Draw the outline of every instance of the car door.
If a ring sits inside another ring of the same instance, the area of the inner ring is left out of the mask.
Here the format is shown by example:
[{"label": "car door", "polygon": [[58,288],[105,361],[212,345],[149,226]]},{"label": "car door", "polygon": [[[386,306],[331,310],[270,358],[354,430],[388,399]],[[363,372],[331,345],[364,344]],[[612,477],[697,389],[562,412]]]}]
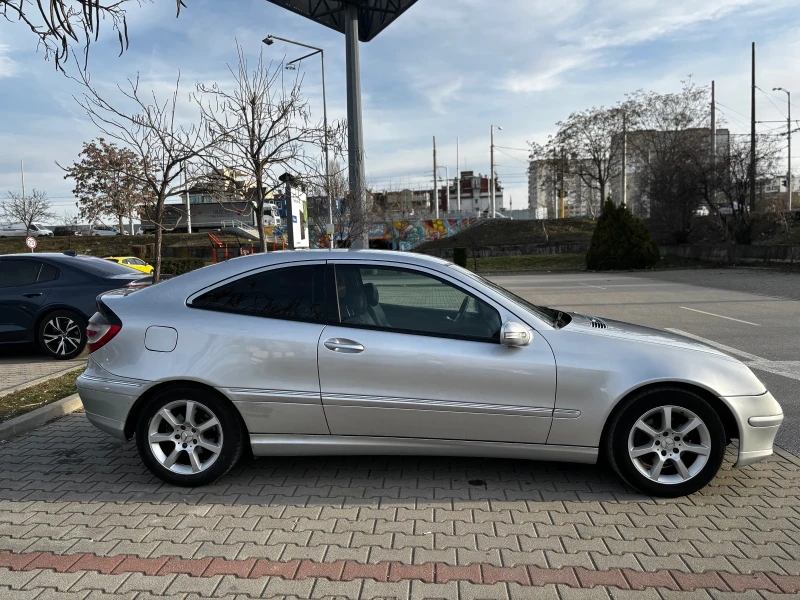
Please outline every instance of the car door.
[{"label": "car door", "polygon": [[187,376],[214,385],[233,401],[242,414],[250,434],[329,434],[321,403],[317,367],[317,346],[325,325],[324,261],[277,266],[244,275],[202,291],[189,298],[187,319],[176,324],[179,345],[191,358]]},{"label": "car door", "polygon": [[384,263],[334,261],[339,320],[326,326],[319,343],[319,371],[322,399],[328,424],[333,435],[380,436],[537,443],[546,443],[555,402],[555,362],[550,346],[536,334],[528,347],[512,348],[498,343],[501,323],[514,318],[505,308],[458,284],[455,280],[423,268],[388,266]]},{"label": "car door", "polygon": [[0,259],[0,342],[9,342],[31,340],[36,333],[32,331],[37,314],[52,289],[52,281],[57,277],[57,269],[38,260],[14,258],[15,259]]}]

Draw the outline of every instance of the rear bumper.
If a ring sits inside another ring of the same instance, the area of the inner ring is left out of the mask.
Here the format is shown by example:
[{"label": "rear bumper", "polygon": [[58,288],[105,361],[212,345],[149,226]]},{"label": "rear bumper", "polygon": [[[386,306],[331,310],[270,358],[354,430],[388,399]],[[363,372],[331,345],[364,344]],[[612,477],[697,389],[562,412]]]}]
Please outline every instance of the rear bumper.
[{"label": "rear bumper", "polygon": [[757,396],[727,397],[723,399],[732,410],[737,423],[740,435],[739,454],[735,467],[743,467],[765,459],[773,454],[773,445],[775,437],[783,420],[783,413],[781,408],[770,392]]},{"label": "rear bumper", "polygon": [[145,391],[147,382],[141,382],[90,375],[85,372],[77,380],[77,387],[86,412],[87,419],[98,428],[122,440],[128,439],[125,433],[125,425],[132,407],[140,395]]}]

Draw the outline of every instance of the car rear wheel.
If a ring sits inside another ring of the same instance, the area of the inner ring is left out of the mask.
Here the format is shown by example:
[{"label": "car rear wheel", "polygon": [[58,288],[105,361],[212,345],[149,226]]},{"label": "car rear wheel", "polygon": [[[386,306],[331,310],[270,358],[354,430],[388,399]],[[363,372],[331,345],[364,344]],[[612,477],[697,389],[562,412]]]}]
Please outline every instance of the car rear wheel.
[{"label": "car rear wheel", "polygon": [[723,424],[713,407],[703,398],[687,390],[666,388],[646,392],[629,399],[611,419],[606,440],[606,452],[612,466],[627,483],[641,491],[655,496],[676,497],[691,494],[701,489],[715,477],[723,461],[727,439]]},{"label": "car rear wheel", "polygon": [[212,483],[224,475],[238,462],[243,450],[243,428],[236,412],[226,401],[210,391],[187,387],[183,388],[171,388],[158,394],[147,403],[140,414],[136,426],[136,440],[139,453],[144,463],[153,474],[169,483],[182,486],[199,486]]},{"label": "car rear wheel", "polygon": [[42,350],[50,357],[61,360],[73,359],[82,352],[86,344],[86,323],[77,313],[67,310],[59,310],[46,315],[39,325],[37,335],[38,342]]}]

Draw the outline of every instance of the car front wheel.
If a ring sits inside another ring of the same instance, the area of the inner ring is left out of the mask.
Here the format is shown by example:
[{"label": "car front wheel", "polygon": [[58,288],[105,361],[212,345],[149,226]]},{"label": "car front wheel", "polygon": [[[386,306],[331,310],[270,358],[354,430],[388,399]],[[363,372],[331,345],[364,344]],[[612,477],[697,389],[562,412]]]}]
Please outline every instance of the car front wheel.
[{"label": "car front wheel", "polygon": [[82,352],[86,344],[86,322],[77,314],[68,310],[59,310],[46,315],[39,325],[37,335],[37,339],[42,350],[50,357],[61,360],[73,359]]},{"label": "car front wheel", "polygon": [[224,475],[238,462],[243,450],[243,429],[235,410],[226,401],[210,391],[188,387],[168,389],[154,396],[144,407],[139,416],[136,426],[136,440],[139,453],[144,463],[153,474],[169,483],[182,486],[198,486],[212,483]]},{"label": "car front wheel", "polygon": [[723,461],[727,439],[723,424],[714,408],[703,398],[689,391],[676,388],[654,390],[633,397],[624,404],[611,420],[606,441],[606,453],[612,466],[628,484],[647,494],[664,497],[676,497],[691,494],[701,489],[715,477]]}]

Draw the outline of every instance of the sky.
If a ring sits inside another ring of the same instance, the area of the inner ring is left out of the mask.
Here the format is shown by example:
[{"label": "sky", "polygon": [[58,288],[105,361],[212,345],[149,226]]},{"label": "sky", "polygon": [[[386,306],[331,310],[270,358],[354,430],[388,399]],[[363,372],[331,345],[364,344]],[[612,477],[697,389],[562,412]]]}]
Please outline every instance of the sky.
[{"label": "sky", "polygon": [[[491,124],[504,127],[495,133],[497,172],[505,190],[505,207],[527,208],[526,150],[529,141],[543,142],[572,111],[615,103],[637,89],[676,92],[688,76],[703,86],[715,79],[720,120],[735,133],[749,133],[751,41],[757,49],[757,113],[759,121],[786,121],[786,95],[771,90],[778,86],[798,92],[793,109],[800,120],[800,1],[786,0],[420,0],[374,40],[361,46],[364,135],[368,184],[376,189],[432,188],[432,137],[437,137],[438,163],[456,173],[456,139],[460,139],[460,167],[488,174]],[[290,60],[301,55],[298,48],[280,43],[265,48],[260,41],[269,33],[325,48],[329,119],[346,118],[344,36],[263,0],[188,0],[177,20],[173,0],[157,0],[139,5],[131,1],[128,16],[130,46],[123,56],[109,27],[91,50],[89,66],[93,82],[106,91],[138,75],[143,85],[164,99],[181,72],[181,118],[189,123],[197,117],[189,96],[197,82],[229,84],[228,64],[235,67],[237,40],[252,59],[263,49],[265,60]],[[21,24],[0,20],[0,192],[20,190],[20,161],[24,159],[26,187],[47,191],[58,214],[74,210],[73,186],[58,166],[76,161],[82,143],[100,135],[73,98],[81,88],[46,62],[33,37]],[[302,62],[303,88],[317,119],[322,116],[321,79],[318,61]],[[783,124],[759,123],[758,131],[777,130]]]}]

